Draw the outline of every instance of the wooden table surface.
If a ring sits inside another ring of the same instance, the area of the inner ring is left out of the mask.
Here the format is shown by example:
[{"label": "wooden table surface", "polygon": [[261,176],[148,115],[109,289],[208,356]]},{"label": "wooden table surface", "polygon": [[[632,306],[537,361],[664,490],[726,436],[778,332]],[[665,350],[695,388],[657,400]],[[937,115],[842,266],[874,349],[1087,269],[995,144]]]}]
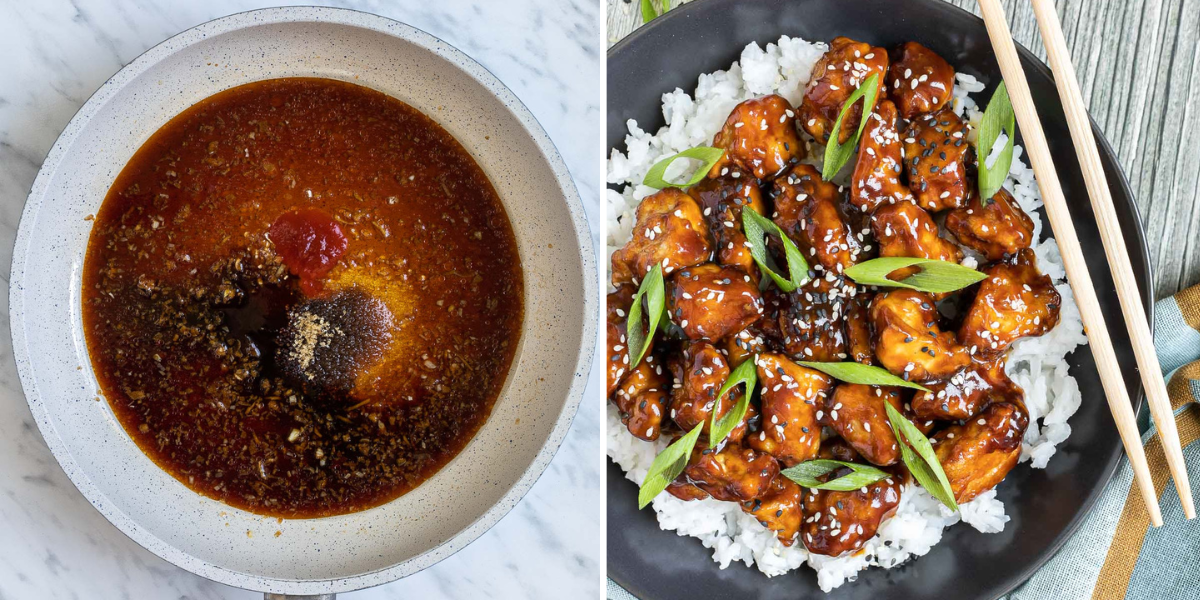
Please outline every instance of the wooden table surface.
[{"label": "wooden table surface", "polygon": [[[1117,154],[1134,191],[1149,243],[1157,298],[1162,298],[1200,281],[1200,102],[1192,90],[1200,85],[1200,0],[1055,0],[1089,110]],[[1003,0],[1015,39],[1044,60],[1045,54],[1031,7],[1025,0]],[[611,45],[642,24],[638,1],[607,0],[608,41]],[[945,0],[977,13],[976,0]],[[671,0],[672,7],[684,0]]]}]

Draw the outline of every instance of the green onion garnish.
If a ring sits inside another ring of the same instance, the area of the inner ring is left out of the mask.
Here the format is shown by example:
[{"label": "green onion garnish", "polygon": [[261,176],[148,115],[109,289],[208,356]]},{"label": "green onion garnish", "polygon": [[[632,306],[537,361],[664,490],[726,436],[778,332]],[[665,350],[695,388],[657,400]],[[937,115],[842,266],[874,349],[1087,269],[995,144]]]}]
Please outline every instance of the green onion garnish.
[{"label": "green onion garnish", "polygon": [[[875,483],[890,476],[890,474],[875,467],[837,460],[825,459],[818,459],[804,462],[783,470],[780,473],[804,488],[837,491],[853,491]],[[842,467],[849,467],[853,472],[832,480],[823,482],[818,478]]]},{"label": "green onion garnish", "polygon": [[689,433],[675,441],[655,457],[640,487],[638,498],[639,510],[647,505],[673,481],[683,472],[703,428],[703,423],[699,423]]},{"label": "green onion garnish", "polygon": [[[658,189],[663,189],[668,187],[687,188],[697,183],[704,178],[712,167],[725,154],[723,149],[702,146],[689,149],[659,161],[648,171],[643,181],[644,185]],[[680,183],[667,181],[664,177],[669,165],[679,158],[687,158],[699,160],[703,163],[695,170],[687,181]]]},{"label": "green onion garnish", "polygon": [[[808,265],[797,247],[776,224],[748,207],[744,207],[742,211],[743,228],[754,260],[760,269],[775,281],[776,285],[783,291],[791,292],[808,280]],[[767,232],[779,237],[784,247],[789,274],[786,279],[771,269],[767,262],[766,237]]]},{"label": "green onion garnish", "polygon": [[[822,178],[828,181],[833,179],[854,153],[858,145],[858,141],[874,108],[878,92],[878,73],[873,73],[847,98],[835,122],[826,146],[822,171]],[[841,128],[844,118],[851,108],[861,97],[864,101],[862,116],[856,133],[843,144],[839,141]]]},{"label": "green onion garnish", "polygon": [[[1003,80],[994,92],[982,117],[977,139],[978,180],[981,204],[985,206],[990,199],[999,191],[1009,172],[1012,160],[1015,135],[1015,115]],[[1002,128],[1007,135],[1005,145],[991,167],[987,167],[987,159],[991,154],[995,143]]]},{"label": "green onion garnish", "polygon": [[799,361],[800,365],[820,371],[841,381],[854,384],[904,387],[929,392],[930,390],[918,384],[899,378],[883,368],[854,362],[823,362]]},{"label": "green onion garnish", "polygon": [[[969,286],[986,278],[985,274],[979,271],[953,262],[911,257],[886,257],[869,260],[853,266],[845,270],[845,274],[859,284],[886,287],[897,287],[935,294],[952,292]],[[920,271],[900,281],[891,280],[886,276],[896,270],[913,266],[920,267]]]},{"label": "green onion garnish", "polygon": [[885,401],[884,405],[893,431],[901,451],[903,461],[919,484],[943,504],[954,511],[959,510],[950,485],[943,469],[928,439],[917,427],[889,403]]},{"label": "green onion garnish", "polygon": [[[709,446],[715,448],[730,434],[743,419],[748,409],[750,398],[756,386],[756,367],[757,355],[754,355],[731,372],[729,377],[717,394],[712,413],[712,423],[710,429]],[[719,418],[721,404],[721,400],[729,390],[740,384],[745,384],[744,393],[735,406],[729,411]]]},{"label": "green onion garnish", "polygon": [[[629,370],[635,368],[644,356],[664,314],[665,308],[664,284],[661,266],[656,264],[641,282],[638,292],[634,295],[626,323],[626,335],[630,359]],[[642,329],[642,298],[646,299],[649,324],[645,334]]]},{"label": "green onion garnish", "polygon": [[661,9],[655,5],[654,0],[641,0],[640,4],[641,12],[644,23],[647,23],[669,10],[669,0],[661,0]]}]

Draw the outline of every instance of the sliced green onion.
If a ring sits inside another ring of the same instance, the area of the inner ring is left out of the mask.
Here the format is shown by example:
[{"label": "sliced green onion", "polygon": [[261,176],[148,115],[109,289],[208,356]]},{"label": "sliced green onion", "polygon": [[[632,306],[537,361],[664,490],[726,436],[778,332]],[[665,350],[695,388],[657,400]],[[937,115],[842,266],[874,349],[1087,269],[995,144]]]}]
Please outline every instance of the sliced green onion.
[{"label": "sliced green onion", "polygon": [[[853,491],[875,483],[890,476],[890,474],[875,467],[837,460],[825,459],[818,459],[804,462],[783,470],[780,473],[804,488],[837,491]],[[851,468],[853,472],[835,479],[823,482],[819,478],[841,467]]]},{"label": "sliced green onion", "polygon": [[[982,117],[977,139],[978,180],[981,204],[985,206],[1003,185],[1011,166],[1015,136],[1015,115],[1003,80],[994,92]],[[993,147],[1002,129],[1007,135],[1005,145],[990,168],[986,165],[987,159],[993,151]]]},{"label": "sliced green onion", "polygon": [[[743,207],[742,214],[743,227],[752,256],[758,267],[772,279],[782,291],[791,292],[807,281],[809,267],[802,254],[796,246],[775,223],[748,207]],[[789,275],[786,279],[777,273],[767,264],[766,237],[768,233],[777,236],[783,243]]]},{"label": "sliced green onion", "polygon": [[683,472],[703,428],[703,423],[697,425],[687,434],[675,441],[655,457],[644,480],[641,485],[638,496],[639,510],[647,505],[673,481]]},{"label": "sliced green onion", "polygon": [[654,0],[641,0],[640,4],[641,12],[644,23],[648,23],[655,18],[666,12],[670,9],[669,0],[661,0],[661,9],[655,5]]},{"label": "sliced green onion", "polygon": [[[756,368],[757,355],[754,355],[731,372],[729,377],[720,389],[717,394],[712,413],[712,421],[709,438],[709,446],[715,448],[734,430],[744,417],[748,409],[749,401],[757,383]],[[740,384],[745,384],[744,393],[735,406],[729,411],[720,417],[721,400],[728,391]]]},{"label": "sliced green onion", "polygon": [[854,362],[823,362],[801,361],[800,365],[820,371],[841,381],[856,384],[882,386],[893,386],[904,387],[929,392],[930,390],[918,384],[899,378],[883,368]]},{"label": "sliced green onion", "polygon": [[[831,131],[825,151],[822,172],[822,178],[828,181],[833,179],[854,153],[857,148],[859,140],[866,125],[868,118],[872,113],[876,102],[878,91],[878,73],[873,73],[849,96],[843,105]],[[841,128],[844,118],[851,108],[861,97],[864,101],[862,115],[857,131],[844,144],[839,141]]]},{"label": "sliced green onion", "polygon": [[902,458],[909,470],[920,485],[951,510],[958,511],[959,509],[950,485],[943,469],[928,439],[917,427],[889,403],[884,403],[889,420],[902,454]]},{"label": "sliced green onion", "polygon": [[[947,293],[967,287],[986,278],[985,274],[979,271],[953,262],[911,257],[886,257],[869,260],[853,266],[845,270],[845,274],[859,284],[886,287],[897,287],[932,293]],[[911,266],[920,267],[920,271],[900,281],[891,280],[887,277],[891,272]]]},{"label": "sliced green onion", "polygon": [[[648,171],[643,181],[644,185],[658,189],[663,189],[669,187],[685,188],[694,185],[703,179],[712,167],[725,154],[723,149],[702,146],[689,149],[659,161]],[[667,181],[664,177],[668,167],[678,158],[686,158],[700,160],[702,164],[692,174],[688,180],[682,183]]]},{"label": "sliced green onion", "polygon": [[[663,277],[661,266],[656,264],[641,282],[638,292],[634,295],[626,323],[626,336],[630,359],[629,370],[635,368],[643,358],[665,312],[665,298]],[[647,330],[643,333],[642,324],[642,298],[646,300],[649,323]]]}]

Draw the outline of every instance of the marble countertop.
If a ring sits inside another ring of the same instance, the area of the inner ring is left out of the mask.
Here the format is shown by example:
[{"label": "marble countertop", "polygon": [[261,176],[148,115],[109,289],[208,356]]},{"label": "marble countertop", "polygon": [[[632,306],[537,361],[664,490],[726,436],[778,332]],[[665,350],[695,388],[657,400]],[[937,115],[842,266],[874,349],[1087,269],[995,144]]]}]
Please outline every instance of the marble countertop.
[{"label": "marble countertop", "polygon": [[[178,32],[220,16],[271,5],[253,0],[6,0],[0,2],[0,162],[0,313],[7,314],[9,273],[13,243],[24,202],[44,156],[75,112],[105,80],[148,48]],[[171,565],[138,546],[113,527],[79,494],[51,456],[27,408],[13,362],[8,319],[0,319],[0,599],[125,598],[250,599],[261,595],[211,582]],[[450,0],[442,2],[397,2],[354,0],[332,4],[395,18],[446,40],[485,66],[521,98],[555,142],[571,170],[591,220],[593,243],[600,255],[601,80],[602,38],[596,0]],[[601,406],[585,400],[559,453],[522,502],[495,527],[459,553],[418,574],[386,586],[340,595],[355,600],[414,598],[571,598],[600,596],[602,560]],[[587,398],[601,397],[602,375],[597,367],[589,382]]]}]

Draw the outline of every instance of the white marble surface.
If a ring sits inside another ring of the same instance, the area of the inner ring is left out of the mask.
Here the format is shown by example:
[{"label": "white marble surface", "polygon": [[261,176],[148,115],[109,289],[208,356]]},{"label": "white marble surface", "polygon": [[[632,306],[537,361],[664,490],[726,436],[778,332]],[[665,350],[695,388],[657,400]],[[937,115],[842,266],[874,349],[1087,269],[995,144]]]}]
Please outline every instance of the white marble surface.
[{"label": "white marble surface", "polygon": [[[271,5],[251,0],[0,0],[0,229],[0,313],[8,315],[7,286],[13,242],[23,205],[42,159],[73,114],[106,79],[145,50],[173,34],[219,16]],[[0,599],[116,598],[247,599],[261,596],[207,581],[161,560],[130,541],[89,505],[60,470],[41,438],[27,408],[13,364],[8,319],[0,319]],[[488,68],[523,100],[555,142],[571,170],[591,220],[594,245],[600,255],[601,82],[602,40],[598,0],[442,0],[438,2],[357,0],[332,4],[393,17],[448,41]],[[523,501],[488,533],[456,555],[419,574],[385,586],[341,595],[356,600],[415,598],[600,598],[603,565],[601,415],[601,371],[595,368],[584,403],[560,452]]]}]

